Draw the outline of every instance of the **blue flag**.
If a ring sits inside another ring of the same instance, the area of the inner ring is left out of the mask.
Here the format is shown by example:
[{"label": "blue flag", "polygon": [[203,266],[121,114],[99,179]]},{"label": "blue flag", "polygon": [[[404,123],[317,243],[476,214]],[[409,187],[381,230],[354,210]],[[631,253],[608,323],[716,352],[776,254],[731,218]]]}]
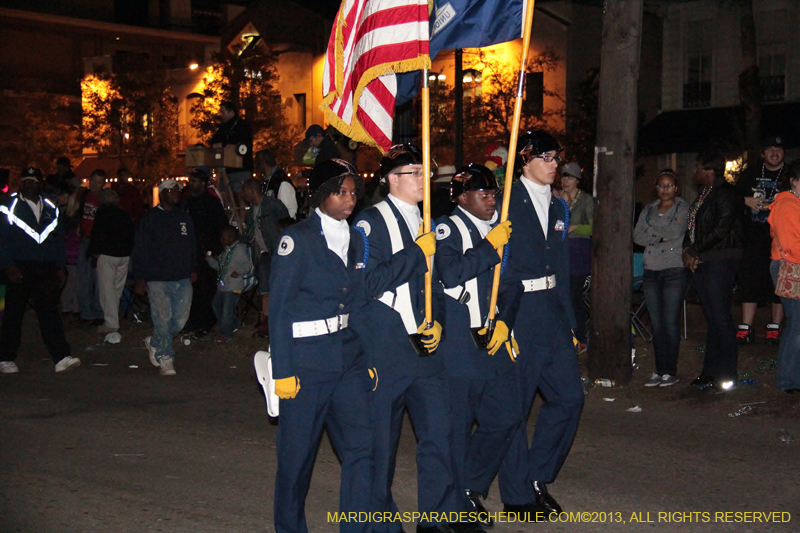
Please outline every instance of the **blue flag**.
[{"label": "blue flag", "polygon": [[[430,20],[430,56],[432,61],[442,49],[473,48],[484,47],[509,41],[522,37],[524,10],[527,0],[434,0],[434,8]],[[398,75],[398,91],[396,99],[397,106],[415,97],[420,84],[420,71]]]}]

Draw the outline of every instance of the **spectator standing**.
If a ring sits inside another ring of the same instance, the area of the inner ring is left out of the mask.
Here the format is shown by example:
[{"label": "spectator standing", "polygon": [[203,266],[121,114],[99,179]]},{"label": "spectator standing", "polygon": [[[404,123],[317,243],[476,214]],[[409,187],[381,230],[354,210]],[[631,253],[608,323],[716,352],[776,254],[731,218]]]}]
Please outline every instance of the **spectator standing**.
[{"label": "spectator standing", "polygon": [[251,271],[252,267],[251,261],[247,254],[246,245],[237,241],[238,233],[234,226],[226,226],[221,232],[220,240],[223,247],[222,252],[217,256],[209,256],[206,260],[211,267],[217,270],[217,284],[216,293],[213,300],[213,308],[219,327],[219,335],[215,341],[219,342],[227,342],[231,340],[234,332],[241,327],[235,314],[244,286],[244,276]]},{"label": "spectator standing", "polygon": [[194,294],[189,317],[184,333],[203,337],[214,327],[215,320],[212,303],[216,289],[216,271],[204,260],[209,252],[218,255],[223,250],[220,241],[220,233],[223,228],[228,226],[228,221],[222,204],[218,198],[210,193],[207,186],[210,178],[210,170],[206,167],[195,167],[189,174],[188,190],[189,195],[185,203],[185,208],[193,222],[197,262],[195,269]]},{"label": "spectator standing", "polygon": [[23,170],[19,193],[0,202],[0,270],[6,283],[5,308],[0,334],[0,373],[17,373],[18,368],[14,361],[20,346],[24,313],[30,300],[37,315],[40,330],[45,344],[55,364],[55,372],[61,372],[80,366],[80,360],[71,356],[71,348],[65,337],[59,309],[60,291],[66,279],[65,266],[65,244],[63,227],[59,220],[58,210],[53,203],[41,196],[43,176],[39,168],[29,167]]},{"label": "spectator standing", "polygon": [[128,214],[135,225],[144,212],[144,200],[141,192],[132,181],[132,177],[129,169],[123,167],[117,170],[117,182],[111,187],[119,194],[119,203],[118,207]]},{"label": "spectator standing", "polygon": [[[778,193],[770,207],[769,223],[771,227],[773,237],[771,271],[773,282],[777,283],[781,259],[800,264],[800,161],[794,161],[786,174],[784,192]],[[788,393],[800,393],[800,299],[781,298],[785,317],[785,326],[778,354],[778,360],[776,372],[776,387]]]},{"label": "spectator standing", "polygon": [[242,168],[225,168],[230,188],[239,204],[241,199],[242,185],[246,180],[252,178],[253,166],[253,136],[252,129],[249,123],[239,116],[239,111],[236,105],[229,101],[225,101],[220,104],[220,112],[221,124],[217,132],[212,136],[210,143],[213,148],[219,148],[232,145],[237,147],[237,153],[243,158]]},{"label": "spectator standing", "polygon": [[656,181],[656,192],[659,199],[646,206],[640,215],[634,231],[634,241],[645,248],[643,259],[644,270],[643,287],[647,308],[651,318],[656,366],[656,371],[645,384],[645,387],[668,387],[678,383],[677,368],[680,343],[680,330],[679,323],[681,308],[689,283],[689,272],[685,267],[681,256],[684,237],[686,233],[689,204],[680,196],[677,176],[671,168],[660,171]]},{"label": "spectator standing", "polygon": [[582,176],[580,165],[576,162],[570,162],[563,165],[561,172],[561,183],[562,187],[561,196],[567,203],[569,208],[569,219],[568,238],[570,262],[570,294],[577,325],[574,333],[579,342],[578,353],[583,353],[586,349],[587,335],[586,327],[587,315],[583,297],[586,279],[591,273],[593,214],[593,198],[579,187]]},{"label": "spectator standing", "polygon": [[693,282],[708,324],[704,362],[702,372],[691,384],[700,389],[726,392],[736,389],[738,382],[738,350],[736,338],[736,330],[731,313],[731,299],[737,271],[741,261],[742,251],[744,203],[740,193],[724,179],[725,157],[718,153],[708,153],[697,156],[694,179],[701,187],[700,193],[689,209],[686,234],[684,239],[682,256],[685,266],[693,272]]},{"label": "spectator standing", "polygon": [[72,170],[72,166],[69,157],[63,156],[57,159],[55,163],[56,167],[56,172],[50,175],[46,178],[44,186],[46,191],[55,198],[59,193],[64,192],[71,194],[80,186],[81,180],[76,176]]},{"label": "spectator standing", "polygon": [[144,214],[136,231],[132,256],[132,270],[137,283],[136,290],[139,295],[149,294],[151,316],[153,323],[153,335],[144,339],[151,363],[160,368],[160,374],[164,376],[175,375],[173,340],[187,322],[192,302],[192,279],[197,265],[195,235],[192,219],[181,206],[180,184],[169,178],[158,185],[160,204]]},{"label": "spectator standing", "polygon": [[261,150],[256,155],[256,172],[263,184],[262,193],[266,195],[272,195],[282,202],[285,206],[288,212],[288,216],[295,220],[298,209],[298,198],[297,191],[294,185],[283,169],[278,166],[274,154],[269,150]]},{"label": "spectator standing", "polygon": [[97,212],[88,253],[97,260],[97,272],[100,300],[104,315],[104,323],[97,328],[98,333],[104,334],[118,332],[120,299],[127,278],[134,237],[134,225],[129,215],[119,207],[120,198],[117,192],[112,189],[103,189],[98,196],[100,206]]},{"label": "spectator standing", "polygon": [[81,243],[81,239],[78,228],[80,223],[80,218],[77,214],[80,208],[80,198],[78,194],[72,194],[68,195],[64,192],[59,194],[58,199],[59,214],[66,236],[66,283],[62,290],[61,297],[61,309],[62,313],[80,314],[80,308],[77,297],[77,266]]},{"label": "spectator standing", "polygon": [[775,295],[773,282],[770,273],[770,258],[772,242],[768,220],[769,206],[774,200],[780,188],[786,171],[785,156],[782,137],[772,136],[762,140],[762,164],[748,167],[737,180],[736,189],[744,198],[744,238],[742,259],[738,276],[738,294],[742,309],[742,319],[737,331],[737,342],[741,345],[754,343],[753,323],[757,307],[769,304],[771,308],[771,322],[766,325],[766,345],[779,345],[783,315],[783,310],[779,298]]},{"label": "spectator standing", "polygon": [[280,233],[280,221],[290,216],[284,204],[273,195],[262,193],[261,183],[255,179],[246,181],[243,187],[243,198],[250,206],[247,214],[245,234],[241,236],[241,241],[251,246],[251,256],[256,264],[256,273],[258,284],[258,290],[261,297],[261,310],[256,335],[263,338],[268,337],[269,331],[268,317],[269,301],[269,284],[272,255]]},{"label": "spectator standing", "polygon": [[95,326],[103,325],[104,316],[99,299],[99,287],[97,281],[96,265],[93,260],[87,253],[94,225],[96,212],[99,206],[98,195],[104,187],[106,180],[106,173],[101,169],[96,169],[89,178],[89,190],[79,189],[75,192],[80,196],[80,208],[78,212],[80,219],[78,230],[81,240],[81,245],[78,257],[77,268],[76,293],[81,317]]},{"label": "spectator standing", "polygon": [[314,123],[306,129],[304,140],[296,144],[293,148],[293,165],[299,167],[312,167],[322,162],[339,157],[339,153],[332,139],[327,135],[322,127]]}]

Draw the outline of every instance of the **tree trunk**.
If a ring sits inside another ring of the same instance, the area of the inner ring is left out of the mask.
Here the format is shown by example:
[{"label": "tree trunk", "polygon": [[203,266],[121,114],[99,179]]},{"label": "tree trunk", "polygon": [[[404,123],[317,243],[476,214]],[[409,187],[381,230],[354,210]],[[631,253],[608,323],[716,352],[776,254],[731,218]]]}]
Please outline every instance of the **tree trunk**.
[{"label": "tree trunk", "polygon": [[638,85],[643,7],[643,0],[607,0],[604,9],[600,77],[597,142],[600,153],[598,157],[597,193],[594,215],[592,295],[592,328],[589,355],[589,372],[592,379],[600,377],[614,379],[619,385],[627,385],[631,378],[631,324],[630,315],[632,284],[632,235],[635,193],[634,189],[638,107]]},{"label": "tree trunk", "polygon": [[739,76],[739,84],[740,100],[744,109],[745,125],[745,148],[747,152],[747,165],[754,165],[759,159],[760,154],[761,126],[761,91],[759,69],[757,62],[757,51],[754,16],[752,0],[737,0],[741,18],[740,34],[742,50],[742,70]]}]

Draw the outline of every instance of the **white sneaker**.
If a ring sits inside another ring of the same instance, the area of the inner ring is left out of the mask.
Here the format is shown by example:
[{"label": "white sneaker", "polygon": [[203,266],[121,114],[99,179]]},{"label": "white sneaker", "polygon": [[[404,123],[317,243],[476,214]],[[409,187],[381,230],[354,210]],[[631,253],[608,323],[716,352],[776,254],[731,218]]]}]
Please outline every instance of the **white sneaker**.
[{"label": "white sneaker", "polygon": [[652,373],[649,379],[645,382],[644,386],[647,387],[656,387],[661,385],[662,381],[662,376],[656,373]]},{"label": "white sneaker", "polygon": [[75,368],[79,367],[81,363],[80,359],[68,356],[59,361],[55,366],[55,372],[63,372]]},{"label": "white sneaker", "polygon": [[174,368],[173,361],[172,357],[162,356],[160,363],[160,375],[165,376],[172,376],[177,374]]},{"label": "white sneaker", "polygon": [[679,378],[677,376],[668,374],[664,374],[661,379],[660,387],[668,387],[674,385],[679,382]]},{"label": "white sneaker", "polygon": [[156,349],[150,345],[151,337],[150,335],[143,340],[148,351],[150,361],[154,366],[159,367],[160,365],[156,357]]},{"label": "white sneaker", "polygon": [[8,374],[17,373],[20,371],[14,361],[0,361],[0,373]]}]

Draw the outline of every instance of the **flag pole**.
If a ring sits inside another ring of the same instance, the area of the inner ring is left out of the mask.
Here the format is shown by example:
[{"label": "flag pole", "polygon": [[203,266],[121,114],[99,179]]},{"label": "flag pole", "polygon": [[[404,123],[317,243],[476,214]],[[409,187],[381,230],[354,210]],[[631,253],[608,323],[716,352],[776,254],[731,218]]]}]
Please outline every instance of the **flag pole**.
[{"label": "flag pole", "polygon": [[[423,167],[424,182],[423,195],[423,232],[427,233],[431,231],[431,206],[430,196],[431,182],[430,177],[431,167],[430,163],[431,159],[430,154],[430,100],[428,74],[428,69],[423,69],[422,106],[422,137]],[[427,329],[433,327],[432,306],[432,286],[431,257],[426,258],[428,268],[425,277],[425,318]]]},{"label": "flag pole", "polygon": [[[503,198],[501,211],[500,222],[505,222],[508,218],[511,188],[513,177],[516,152],[521,115],[525,73],[530,43],[535,0],[527,0],[527,5],[524,24],[522,53],[514,111],[505,177]],[[494,328],[502,261],[495,266],[488,319],[488,325],[489,337]],[[504,254],[504,245],[497,250],[502,260]]]}]

